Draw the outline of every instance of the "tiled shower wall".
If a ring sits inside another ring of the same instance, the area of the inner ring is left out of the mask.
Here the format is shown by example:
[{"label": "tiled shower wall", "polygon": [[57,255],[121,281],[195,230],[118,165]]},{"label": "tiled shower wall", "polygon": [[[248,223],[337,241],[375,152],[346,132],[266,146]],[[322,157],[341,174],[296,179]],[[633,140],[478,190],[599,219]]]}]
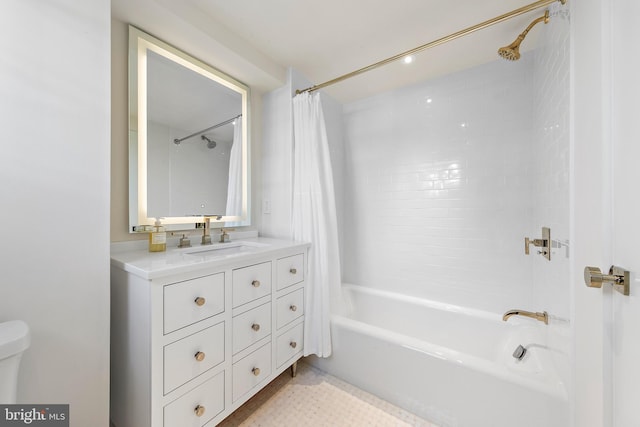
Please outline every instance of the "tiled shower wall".
[{"label": "tiled shower wall", "polygon": [[570,63],[569,16],[565,8],[552,8],[551,18],[541,35],[540,46],[534,54],[533,95],[534,148],[533,153],[533,202],[532,232],[543,226],[550,227],[553,244],[551,261],[535,255],[532,260],[533,298],[530,308],[540,311],[546,310],[552,318],[549,327],[558,332],[548,335],[557,372],[564,383],[571,387],[570,344],[570,332],[568,322],[570,315],[570,245],[569,238],[570,180],[570,92]]},{"label": "tiled shower wall", "polygon": [[552,250],[552,260],[548,261],[540,257],[534,257],[532,269],[534,296],[533,307],[538,311],[547,310],[550,314],[563,319],[569,319],[570,288],[569,283],[569,257],[570,253],[569,230],[569,166],[570,162],[569,143],[570,112],[569,57],[569,17],[566,8],[555,8],[552,12],[550,21],[541,34],[541,43],[534,56],[533,93],[534,116],[533,199],[535,203],[533,209],[532,233],[544,226],[551,227],[551,236],[557,247]]},{"label": "tiled shower wall", "polygon": [[[163,124],[149,122],[148,131],[148,157],[154,161],[148,161],[148,213],[149,217],[201,215],[225,213],[228,187],[229,153],[232,143],[227,137],[215,138],[217,142],[215,149],[210,149],[198,138],[193,138],[178,145],[173,143],[174,139],[189,134],[189,131],[176,129]],[[206,171],[206,176],[201,172],[195,173],[193,171]],[[214,198],[209,194],[223,195]],[[164,167],[157,165],[170,165]]]},{"label": "tiled shower wall", "polygon": [[345,249],[343,275],[346,282],[386,289],[457,304],[501,311],[523,305],[531,298],[530,258],[524,256],[522,239],[529,231],[532,215],[532,59],[527,57],[517,62],[498,61],[448,76],[345,105],[346,170],[345,175],[346,199],[352,203],[345,213]]},{"label": "tiled shower wall", "polygon": [[[549,262],[534,253],[528,257],[524,253],[524,236],[537,238],[542,225],[551,226],[556,239],[568,235],[568,96],[568,57],[560,57],[567,52],[551,47],[536,53],[525,54],[518,62],[497,61],[461,72],[345,105],[344,115],[345,163],[343,186],[345,190],[343,276],[345,282],[385,289],[432,299],[499,312],[512,308],[546,309],[545,297],[565,296],[545,279],[560,277],[560,262]],[[540,262],[546,270],[542,273],[531,273]],[[561,28],[553,37],[566,39]],[[568,310],[568,298],[557,311]]]}]

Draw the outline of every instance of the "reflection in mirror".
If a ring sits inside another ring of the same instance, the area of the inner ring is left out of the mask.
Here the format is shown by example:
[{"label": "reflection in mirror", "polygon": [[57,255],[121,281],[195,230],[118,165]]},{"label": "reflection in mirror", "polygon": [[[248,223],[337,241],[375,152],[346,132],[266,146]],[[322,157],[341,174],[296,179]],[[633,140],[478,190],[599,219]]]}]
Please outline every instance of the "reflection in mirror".
[{"label": "reflection in mirror", "polygon": [[189,229],[206,216],[212,217],[212,223],[231,225],[248,225],[248,148],[247,133],[248,87],[182,52],[130,26],[130,231],[138,230],[138,226],[152,224],[157,217],[171,229]]}]

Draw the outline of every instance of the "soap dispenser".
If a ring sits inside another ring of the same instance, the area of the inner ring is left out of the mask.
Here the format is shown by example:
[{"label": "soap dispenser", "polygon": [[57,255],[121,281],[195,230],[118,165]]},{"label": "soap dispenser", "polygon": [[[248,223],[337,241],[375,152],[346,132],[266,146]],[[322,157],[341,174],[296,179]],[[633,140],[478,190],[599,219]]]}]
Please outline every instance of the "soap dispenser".
[{"label": "soap dispenser", "polygon": [[152,230],[149,234],[149,252],[161,252],[166,251],[166,233],[165,228],[161,225],[161,221],[157,218],[152,229]]}]

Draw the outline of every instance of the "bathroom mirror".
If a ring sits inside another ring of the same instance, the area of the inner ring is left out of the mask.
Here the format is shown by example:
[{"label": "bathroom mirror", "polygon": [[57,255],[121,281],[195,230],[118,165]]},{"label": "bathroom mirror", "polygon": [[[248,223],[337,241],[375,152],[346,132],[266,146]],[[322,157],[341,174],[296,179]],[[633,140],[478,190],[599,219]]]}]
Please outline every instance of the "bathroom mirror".
[{"label": "bathroom mirror", "polygon": [[212,226],[249,225],[248,87],[208,65],[150,35],[129,26],[129,214],[130,232],[143,231],[159,217],[169,230],[191,230],[206,217],[210,217]]}]

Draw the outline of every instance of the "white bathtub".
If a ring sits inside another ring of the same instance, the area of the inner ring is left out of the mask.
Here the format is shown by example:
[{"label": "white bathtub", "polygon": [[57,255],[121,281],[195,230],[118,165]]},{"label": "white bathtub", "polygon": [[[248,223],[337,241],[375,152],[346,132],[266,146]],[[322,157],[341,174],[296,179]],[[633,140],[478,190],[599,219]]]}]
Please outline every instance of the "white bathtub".
[{"label": "white bathtub", "polygon": [[[500,314],[492,313],[435,302],[354,285],[343,285],[345,295],[351,306],[349,316],[332,316],[333,355],[328,359],[310,358],[311,363],[325,371],[444,427],[482,427],[523,426],[566,427],[569,423],[567,394],[556,368],[558,359],[566,355],[550,346],[549,331],[553,328],[531,319],[515,318],[503,323]],[[511,355],[519,344],[528,349],[523,360],[517,360]]]}]

